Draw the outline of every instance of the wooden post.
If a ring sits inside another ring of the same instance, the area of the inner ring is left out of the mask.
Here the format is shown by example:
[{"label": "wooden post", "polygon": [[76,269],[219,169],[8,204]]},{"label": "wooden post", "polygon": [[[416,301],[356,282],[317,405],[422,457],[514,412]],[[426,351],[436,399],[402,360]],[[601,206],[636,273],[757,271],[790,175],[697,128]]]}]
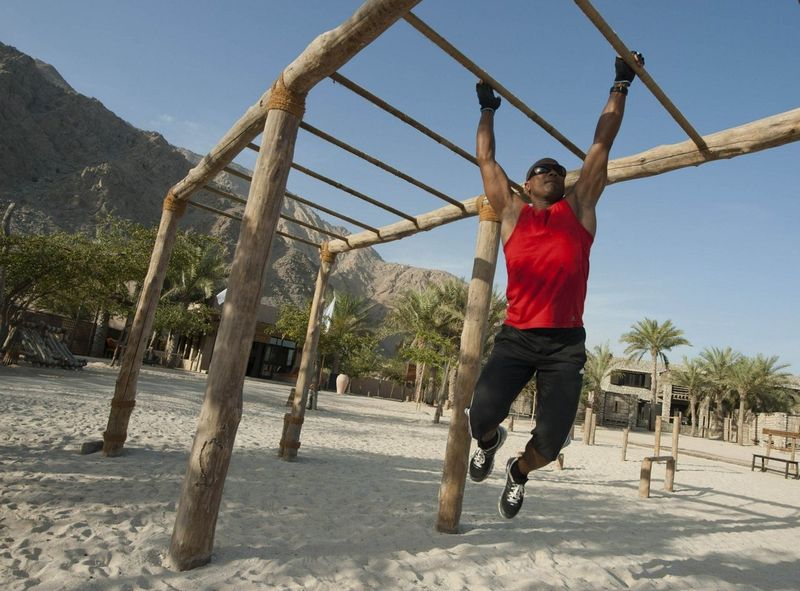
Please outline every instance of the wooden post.
[{"label": "wooden post", "polygon": [[639,493],[639,498],[649,498],[650,492],[650,485],[652,469],[652,464],[663,462],[666,464],[666,474],[664,484],[664,490],[673,491],[675,467],[675,460],[670,456],[654,456],[643,458],[640,474]]},{"label": "wooden post", "polygon": [[483,197],[479,197],[479,223],[476,249],[462,334],[454,401],[445,454],[445,459],[439,495],[439,506],[436,529],[444,533],[457,533],[462,507],[470,444],[468,418],[464,411],[470,402],[478,376],[482,348],[484,341],[499,247],[500,229],[499,218]]},{"label": "wooden post", "polygon": [[622,461],[626,461],[627,448],[628,444],[629,433],[630,429],[626,427],[623,431],[622,449],[621,454]]},{"label": "wooden post", "polygon": [[664,489],[672,493],[674,486],[674,477],[676,469],[676,462],[674,458],[669,458],[666,462],[666,472],[664,484]]},{"label": "wooden post", "polygon": [[660,452],[661,439],[662,425],[662,418],[660,415],[656,417],[655,424],[654,453],[653,451],[654,456],[659,456]]},{"label": "wooden post", "polygon": [[677,469],[678,456],[679,440],[680,431],[682,415],[681,413],[677,413],[674,417],[674,420],[672,434],[672,456],[674,460],[675,464],[675,469]]},{"label": "wooden post", "polygon": [[150,261],[124,351],[112,401],[106,429],[103,435],[103,455],[111,457],[121,455],[126,440],[129,421],[135,402],[138,378],[149,335],[151,331],[157,306],[177,233],[177,225],[186,208],[186,202],[177,200],[170,192],[164,201],[161,219]]},{"label": "wooden post", "polygon": [[[177,570],[187,570],[208,563],[210,558],[219,506],[242,409],[242,390],[248,355],[255,329],[255,318],[262,287],[262,280],[282,201],[300,119],[297,114],[275,108],[269,112],[265,125],[263,147],[258,158],[229,280],[227,293],[210,367],[203,404],[184,480],[170,547],[170,559]],[[295,97],[295,101],[302,103],[302,97]],[[272,98],[279,95],[273,88]]]},{"label": "wooden post", "polygon": [[593,416],[593,412],[591,407],[587,407],[585,413],[583,428],[582,436],[582,440],[585,445],[590,445],[591,431],[591,424]]},{"label": "wooden post", "polygon": [[597,413],[592,412],[590,424],[589,439],[589,444],[594,446],[595,442],[596,427]]},{"label": "wooden post", "polygon": [[299,439],[303,421],[308,387],[313,381],[314,366],[321,329],[321,322],[324,309],[324,297],[328,281],[335,259],[336,255],[327,251],[327,243],[323,243],[320,253],[321,262],[317,277],[314,296],[312,302],[304,347],[297,379],[292,398],[292,410],[284,416],[283,435],[279,443],[279,456],[288,461],[293,461],[296,457],[300,443]]},{"label": "wooden post", "polygon": [[170,562],[178,571],[194,568],[210,562],[217,517],[225,479],[242,410],[242,389],[248,355],[255,329],[255,316],[261,292],[263,278],[285,191],[306,94],[319,81],[333,73],[416,4],[418,0],[368,0],[342,25],[317,37],[296,60],[287,67],[271,89],[261,147],[255,168],[229,280],[228,296],[224,306],[200,417],[183,484],[169,551]]}]

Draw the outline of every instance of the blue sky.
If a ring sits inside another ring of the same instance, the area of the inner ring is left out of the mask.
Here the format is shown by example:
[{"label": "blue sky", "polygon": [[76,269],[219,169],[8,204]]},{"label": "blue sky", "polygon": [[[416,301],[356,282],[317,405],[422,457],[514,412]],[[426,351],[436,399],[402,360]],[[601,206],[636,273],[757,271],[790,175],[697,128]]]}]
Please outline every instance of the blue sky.
[{"label": "blue sky", "polygon": [[[590,347],[608,341],[614,353],[622,354],[619,336],[642,318],[671,319],[694,345],[671,352],[673,362],[711,346],[730,346],[745,354],[777,355],[800,374],[800,279],[798,275],[800,200],[800,145],[796,144],[608,187],[601,201],[585,317]],[[198,1],[4,0],[0,5],[0,40],[55,66],[77,91],[96,98],[136,127],[160,132],[172,143],[205,154],[315,36],[340,24],[361,2],[346,0],[247,1],[223,2]],[[594,4],[627,45],[645,53],[648,71],[701,135],[711,133],[800,107],[800,4],[794,0],[720,0],[655,2],[595,0]],[[480,2],[428,0],[414,12],[585,151],[613,77],[614,52],[572,1],[561,0]],[[472,153],[478,113],[473,76],[402,21],[342,68],[343,74]],[[308,96],[306,121],[460,200],[482,193],[478,169],[327,79]],[[443,202],[301,131],[294,160],[414,215],[438,208]],[[466,278],[470,275],[477,221],[470,219],[378,248],[385,260],[442,269]],[[556,157],[572,170],[580,161],[506,103],[496,115],[498,160],[517,181],[532,161],[546,154]],[[687,139],[684,133],[639,81],[629,95],[626,118],[611,155],[616,158]],[[376,226],[393,222],[392,216],[293,172],[288,189]],[[497,273],[497,287],[506,288],[502,260]],[[252,167],[249,153],[237,161]]]}]

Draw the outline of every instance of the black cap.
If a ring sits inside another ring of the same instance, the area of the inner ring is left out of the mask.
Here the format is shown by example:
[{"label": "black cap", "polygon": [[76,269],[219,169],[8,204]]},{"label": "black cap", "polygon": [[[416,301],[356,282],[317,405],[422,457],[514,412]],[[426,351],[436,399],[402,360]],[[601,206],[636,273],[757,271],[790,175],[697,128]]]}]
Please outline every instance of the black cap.
[{"label": "black cap", "polygon": [[533,163],[527,172],[525,179],[526,181],[530,179],[532,175],[533,171],[537,166],[546,165],[560,165],[555,159],[551,158],[542,158]]},{"label": "black cap", "polygon": [[528,170],[528,174],[525,175],[525,180],[528,181],[530,180],[531,176],[533,176],[533,169],[544,164],[548,164],[551,166],[555,164],[561,166],[558,161],[554,158],[540,158],[535,162],[534,162]]}]

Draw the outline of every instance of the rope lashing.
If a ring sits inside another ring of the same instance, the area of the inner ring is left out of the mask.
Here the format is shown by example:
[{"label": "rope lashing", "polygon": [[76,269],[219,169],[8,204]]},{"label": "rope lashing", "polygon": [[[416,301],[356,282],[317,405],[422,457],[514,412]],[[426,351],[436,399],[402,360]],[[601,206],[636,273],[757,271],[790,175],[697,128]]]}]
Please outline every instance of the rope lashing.
[{"label": "rope lashing", "polygon": [[185,212],[187,205],[187,201],[178,198],[170,191],[169,191],[163,202],[163,210],[174,212],[178,216],[182,216]]},{"label": "rope lashing", "polygon": [[478,197],[478,206],[479,220],[482,221],[500,222],[501,221],[497,214],[488,201],[485,197]]},{"label": "rope lashing", "polygon": [[330,252],[329,247],[328,241],[324,241],[320,248],[320,258],[323,263],[332,264],[334,263],[336,256],[336,252]]},{"label": "rope lashing", "polygon": [[300,94],[292,92],[284,83],[283,74],[276,80],[271,89],[270,96],[267,105],[268,110],[276,109],[285,111],[295,115],[298,119],[302,119],[305,111],[305,94]]}]

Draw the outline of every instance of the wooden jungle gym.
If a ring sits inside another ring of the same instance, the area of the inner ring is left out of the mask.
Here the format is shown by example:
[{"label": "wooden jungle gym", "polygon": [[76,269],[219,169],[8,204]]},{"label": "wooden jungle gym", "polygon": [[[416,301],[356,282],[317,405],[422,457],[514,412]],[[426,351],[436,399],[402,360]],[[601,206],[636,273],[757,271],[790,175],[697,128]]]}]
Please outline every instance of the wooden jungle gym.
[{"label": "wooden jungle gym", "polygon": [[[203,401],[179,501],[169,554],[173,568],[187,570],[210,562],[222,492],[242,411],[242,390],[265,268],[285,196],[358,226],[364,231],[344,236],[306,225],[331,237],[319,245],[283,232],[278,234],[320,247],[320,266],[291,411],[285,415],[279,455],[289,462],[297,456],[308,388],[316,354],[326,285],[338,253],[394,240],[472,216],[479,216],[473,271],[461,342],[456,392],[445,455],[436,528],[442,532],[458,532],[470,442],[464,410],[476,383],[499,246],[499,222],[482,195],[459,201],[303,122],[305,96],[327,76],[475,165],[474,156],[339,74],[337,70],[401,18],[479,79],[489,82],[498,94],[581,159],[584,153],[496,80],[409,11],[421,0],[368,0],[348,19],[338,27],[319,36],[281,72],[269,90],[240,118],[212,150],[165,197],[159,229],[116,384],[104,439],[104,455],[120,455],[126,440],[129,420],[135,403],[138,376],[175,239],[178,223],[188,204],[222,215],[237,217],[191,200],[201,188],[245,205],[240,232]],[[631,180],[775,147],[800,140],[800,108],[701,137],[647,72],[630,58],[630,51],[587,0],[573,0],[690,138],[685,142],[657,147],[609,162],[609,184]],[[294,143],[300,128],[446,201],[445,206],[421,215],[411,216],[293,162]],[[305,173],[399,217],[395,223],[376,228],[285,191],[290,169]],[[223,170],[251,181],[247,201],[210,184]],[[234,158],[245,148],[259,152],[252,178],[228,167]],[[569,172],[566,185],[574,183],[578,171]],[[261,146],[252,143],[261,134]]]}]

